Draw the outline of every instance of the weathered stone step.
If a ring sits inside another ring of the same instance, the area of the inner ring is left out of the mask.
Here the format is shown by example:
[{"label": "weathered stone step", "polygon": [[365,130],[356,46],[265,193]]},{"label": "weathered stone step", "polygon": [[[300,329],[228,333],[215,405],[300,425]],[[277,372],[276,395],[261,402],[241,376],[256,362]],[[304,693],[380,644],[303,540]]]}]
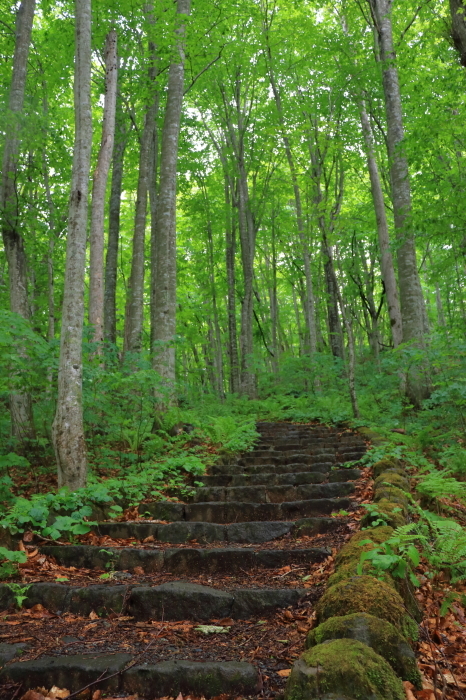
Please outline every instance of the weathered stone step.
[{"label": "weathered stone step", "polygon": [[359,479],[361,475],[360,469],[341,469],[328,472],[311,472],[301,471],[293,473],[289,472],[281,473],[260,472],[256,474],[242,473],[244,474],[224,474],[203,476],[202,481],[205,486],[232,486],[267,485],[271,486],[280,485],[285,485],[317,484],[321,483],[327,479],[332,482],[340,482]]},{"label": "weathered stone step", "polygon": [[191,504],[174,503],[163,501],[144,504],[140,506],[139,511],[144,517],[149,517],[156,520],[172,521],[185,521],[219,523],[227,523],[260,521],[293,520],[300,518],[328,515],[335,511],[351,509],[352,505],[351,499],[347,497],[340,498],[320,498],[279,503],[220,502],[189,503]]},{"label": "weathered stone step", "polygon": [[334,482],[336,483],[318,484],[307,483],[295,486],[289,484],[273,486],[246,486],[224,487],[216,486],[198,488],[193,498],[193,502],[218,502],[223,501],[227,502],[238,501],[256,503],[281,503],[291,501],[305,500],[321,498],[332,498],[346,496],[354,491],[354,484],[349,482]]},{"label": "weathered stone step", "polygon": [[240,695],[253,695],[260,690],[259,674],[254,666],[245,662],[201,662],[174,660],[152,664],[143,662],[128,669],[133,659],[129,654],[119,654],[60,656],[43,657],[37,660],[18,662],[4,667],[0,673],[0,682],[8,681],[21,684],[21,692],[38,687],[53,687],[66,688],[71,692],[76,692],[101,677],[113,677],[108,680],[99,682],[98,688],[104,692],[136,694],[143,698],[153,698],[155,690],[157,697],[167,696],[176,697],[179,693],[210,697],[214,697],[223,694],[235,696]]},{"label": "weathered stone step", "polygon": [[[217,618],[247,619],[252,616],[261,616],[274,610],[296,604],[306,593],[306,589],[288,588],[281,589],[247,588],[225,591],[184,581],[174,581],[157,586],[100,584],[81,587],[49,582],[33,583],[28,590],[26,599],[23,604],[26,609],[41,603],[51,613],[72,613],[87,617],[93,611],[101,617],[106,617],[111,614],[132,616],[135,621],[158,620],[176,621],[183,620],[208,621]],[[0,605],[4,611],[14,604],[14,595],[5,583],[0,588]]]},{"label": "weathered stone step", "polygon": [[322,461],[318,461],[309,463],[291,463],[284,464],[280,463],[252,465],[247,466],[236,464],[221,464],[213,465],[210,469],[210,475],[225,474],[235,475],[242,474],[250,474],[271,473],[282,474],[308,471],[311,472],[328,472],[335,464],[335,459],[327,457]]},{"label": "weathered stone step", "polygon": [[335,462],[335,451],[331,452],[328,450],[324,451],[311,454],[293,451],[288,454],[284,453],[281,457],[272,452],[266,455],[256,457],[247,455],[244,456],[238,460],[237,464],[242,466],[249,467],[250,465],[273,464],[287,464],[291,463],[295,464],[300,463],[311,464],[315,462],[328,461]]},{"label": "weathered stone step", "polygon": [[116,571],[130,571],[140,566],[145,573],[169,572],[188,576],[194,572],[219,573],[230,573],[258,567],[271,569],[299,563],[313,563],[325,560],[331,551],[326,548],[276,549],[231,548],[209,548],[143,549],[135,547],[98,547],[86,545],[73,545],[67,546],[47,545],[40,548],[43,554],[53,557],[60,565],[91,569],[105,569],[110,567]]},{"label": "weathered stone step", "polygon": [[103,536],[108,536],[114,539],[134,539],[140,541],[152,536],[156,541],[177,544],[187,543],[194,539],[200,544],[219,542],[258,544],[271,541],[289,534],[296,536],[303,534],[311,535],[333,531],[339,527],[344,520],[326,517],[320,518],[305,518],[294,521],[269,521],[234,523],[226,525],[202,522],[177,522],[166,524],[135,522],[111,522],[99,523],[94,531]]}]

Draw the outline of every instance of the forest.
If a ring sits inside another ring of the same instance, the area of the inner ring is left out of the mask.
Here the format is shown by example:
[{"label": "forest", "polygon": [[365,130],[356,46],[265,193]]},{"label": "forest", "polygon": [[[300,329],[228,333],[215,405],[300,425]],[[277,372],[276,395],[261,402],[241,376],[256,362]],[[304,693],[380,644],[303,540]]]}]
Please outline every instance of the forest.
[{"label": "forest", "polygon": [[[426,534],[396,540],[389,553],[407,562],[412,541],[435,571],[448,569],[455,582],[465,582],[466,432],[466,6],[462,0],[134,0],[0,0],[0,220],[2,243],[0,275],[0,526],[14,535],[30,531],[50,543],[88,535],[97,507],[113,520],[146,502],[188,502],[213,464],[255,448],[260,422],[324,425],[337,430],[373,429],[386,440],[383,450],[374,443],[361,463],[365,468],[385,458],[410,464],[421,500],[414,521],[431,501],[460,528],[457,554],[434,564],[420,544]],[[16,578],[27,554],[0,546],[2,579]]]}]

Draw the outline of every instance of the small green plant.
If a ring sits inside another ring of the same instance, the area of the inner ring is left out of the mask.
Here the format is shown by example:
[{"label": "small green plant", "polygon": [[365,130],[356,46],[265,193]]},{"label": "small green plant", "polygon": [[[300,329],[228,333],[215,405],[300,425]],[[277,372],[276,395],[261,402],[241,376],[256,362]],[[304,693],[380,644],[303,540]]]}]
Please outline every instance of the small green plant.
[{"label": "small green plant", "polygon": [[107,580],[114,578],[117,557],[117,553],[110,550],[102,549],[98,551],[108,557],[108,558],[104,565],[107,570],[107,572],[99,576],[100,579]]},{"label": "small green plant", "polygon": [[21,584],[13,583],[6,583],[7,587],[13,594],[17,608],[21,609],[24,602],[27,598],[27,593],[31,586],[31,584],[23,586]]},{"label": "small green plant", "polygon": [[[364,574],[364,563],[368,560],[371,564],[371,573],[378,578],[383,578],[384,573],[388,573],[397,578],[404,579],[408,578],[413,585],[418,586],[419,582],[412,570],[412,566],[417,567],[420,561],[420,553],[414,544],[404,543],[402,539],[398,537],[392,537],[392,538],[368,551],[362,552],[357,570],[358,575]],[[360,541],[360,546],[370,544],[374,544],[371,539]]]},{"label": "small green plant", "polygon": [[0,566],[0,578],[5,579],[10,578],[18,574],[18,564],[27,562],[27,556],[25,552],[21,551],[12,551],[0,546],[0,559],[3,560]]}]

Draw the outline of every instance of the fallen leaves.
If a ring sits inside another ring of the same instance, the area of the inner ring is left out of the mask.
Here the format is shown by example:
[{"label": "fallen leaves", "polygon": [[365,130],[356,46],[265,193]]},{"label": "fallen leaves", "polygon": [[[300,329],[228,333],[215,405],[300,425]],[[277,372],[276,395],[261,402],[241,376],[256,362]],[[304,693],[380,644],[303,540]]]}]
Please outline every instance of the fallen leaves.
[{"label": "fallen leaves", "polygon": [[291,669],[285,669],[277,671],[277,675],[278,675],[283,678],[287,678],[289,677],[291,673]]},{"label": "fallen leaves", "polygon": [[20,700],[64,700],[70,695],[70,691],[66,689],[62,689],[57,687],[58,686],[54,686],[48,691],[44,688],[38,688],[34,690],[29,690],[22,696]]}]

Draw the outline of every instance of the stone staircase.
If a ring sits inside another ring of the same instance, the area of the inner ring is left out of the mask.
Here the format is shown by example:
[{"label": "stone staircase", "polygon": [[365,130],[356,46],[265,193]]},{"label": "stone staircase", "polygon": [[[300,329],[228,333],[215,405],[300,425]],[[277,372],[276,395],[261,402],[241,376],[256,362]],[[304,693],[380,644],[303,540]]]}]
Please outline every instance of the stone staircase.
[{"label": "stone staircase", "polygon": [[[278,673],[281,659],[274,654],[258,663],[246,659],[242,636],[245,627],[253,631],[262,625],[273,635],[272,617],[284,613],[292,618],[312,593],[312,572],[325,561],[347,532],[344,518],[330,515],[354,507],[352,496],[360,470],[338,467],[365,454],[365,443],[359,435],[319,426],[259,422],[260,437],[253,451],[244,454],[235,462],[213,466],[190,503],[148,503],[139,507],[145,521],[100,522],[94,537],[125,541],[124,547],[93,544],[43,545],[39,552],[57,565],[89,571],[88,583],[36,581],[27,591],[26,609],[47,611],[43,624],[48,636],[38,649],[32,644],[0,644],[0,690],[21,687],[21,693],[30,688],[59,686],[74,692],[100,679],[91,689],[120,694],[137,694],[142,698],[177,697],[179,693],[210,697],[224,694],[235,697],[256,695],[260,691],[270,698],[284,681]],[[0,608],[5,611],[13,602],[13,591],[3,584],[0,588]],[[170,627],[189,630],[179,645],[169,644]],[[217,627],[208,643],[205,633],[193,627],[208,623]],[[105,582],[96,577],[103,571],[111,572]],[[95,643],[91,628],[98,629],[101,636]]]}]

